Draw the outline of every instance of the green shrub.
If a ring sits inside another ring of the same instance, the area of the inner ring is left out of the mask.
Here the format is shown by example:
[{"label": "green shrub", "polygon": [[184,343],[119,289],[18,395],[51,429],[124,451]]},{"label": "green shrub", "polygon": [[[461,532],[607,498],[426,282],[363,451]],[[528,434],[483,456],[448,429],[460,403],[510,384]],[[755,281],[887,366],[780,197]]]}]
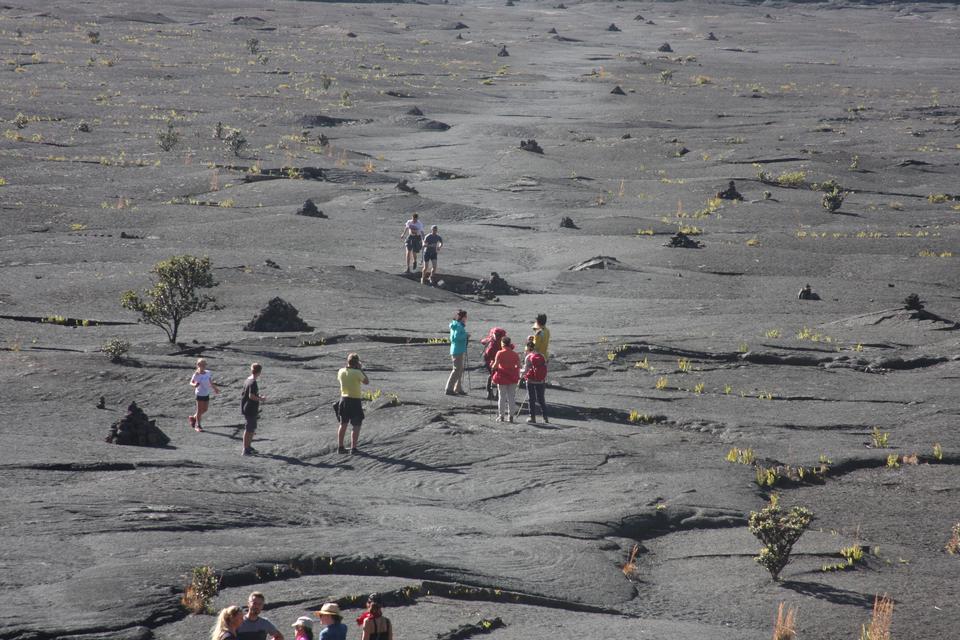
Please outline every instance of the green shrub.
[{"label": "green shrub", "polygon": [[247,147],[248,141],[239,130],[234,130],[227,136],[226,140],[231,150],[235,156],[239,157]]},{"label": "green shrub", "polygon": [[166,130],[158,130],[157,136],[158,144],[163,151],[168,152],[176,147],[180,140],[180,135],[174,129],[173,120],[168,121]]},{"label": "green shrub", "polygon": [[785,513],[781,510],[775,495],[769,505],[757,512],[751,512],[748,522],[749,530],[765,545],[755,560],[767,569],[774,580],[778,580],[780,572],[788,563],[793,546],[808,527],[813,517],[813,513],[804,507],[796,506]]},{"label": "green shrub", "polygon": [[128,341],[118,338],[111,338],[102,345],[100,351],[110,356],[110,361],[116,363],[121,362],[129,350],[131,345]]},{"label": "green shrub", "polygon": [[166,334],[170,343],[175,343],[180,326],[183,320],[194,313],[202,311],[215,302],[213,297],[199,293],[198,289],[211,288],[217,285],[211,273],[211,263],[209,257],[199,258],[188,255],[179,255],[155,264],[152,270],[156,277],[156,281],[152,288],[143,291],[144,299],[132,290],[124,292],[121,297],[121,307],[140,313],[143,321],[161,328]]},{"label": "green shrub", "polygon": [[192,569],[188,577],[189,581],[180,602],[186,609],[195,614],[213,614],[210,603],[214,596],[219,592],[220,580],[211,566],[199,566]]},{"label": "green shrub", "polygon": [[946,547],[946,551],[952,555],[960,554],[960,521],[952,527],[952,536]]}]

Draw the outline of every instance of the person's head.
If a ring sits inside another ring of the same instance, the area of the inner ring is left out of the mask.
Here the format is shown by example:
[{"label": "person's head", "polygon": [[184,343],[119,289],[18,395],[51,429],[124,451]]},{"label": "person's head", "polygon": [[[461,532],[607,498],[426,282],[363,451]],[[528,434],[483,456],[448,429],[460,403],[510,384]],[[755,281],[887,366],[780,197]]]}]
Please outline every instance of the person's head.
[{"label": "person's head", "polygon": [[546,326],[547,322],[547,315],[542,313],[537,315],[536,320],[536,325],[542,327]]},{"label": "person's head", "polygon": [[199,358],[196,362],[196,369],[201,372],[205,371],[207,367],[207,362],[205,358]]},{"label": "person's head", "polygon": [[435,234],[438,232],[438,226],[436,225],[432,225],[431,228],[431,232]]},{"label": "person's head", "polygon": [[461,323],[465,323],[467,317],[467,313],[464,309],[459,309],[455,315],[455,319]]},{"label": "person's head", "polygon": [[305,637],[311,640],[313,639],[313,619],[307,616],[300,616],[292,625],[298,637]]},{"label": "person's head", "polygon": [[250,368],[251,374],[255,377],[259,376],[262,370],[262,365],[259,363],[252,363]]},{"label": "person's head", "polygon": [[501,346],[504,348],[513,348],[512,341],[509,336],[504,336],[501,340]]},{"label": "person's head", "polygon": [[535,346],[533,340],[528,339],[528,340],[525,345],[525,351],[530,352],[535,351]]},{"label": "person's head", "polygon": [[360,357],[356,352],[348,354],[347,360],[347,368],[354,368],[358,369],[362,368]]},{"label": "person's head", "polygon": [[377,593],[372,593],[368,598],[366,605],[367,610],[373,613],[378,613],[382,611],[383,604],[382,597]]},{"label": "person's head", "polygon": [[247,618],[254,620],[257,618],[262,611],[265,603],[265,597],[263,593],[258,591],[254,591],[249,596],[247,602],[248,609]]},{"label": "person's head", "polygon": [[804,290],[810,291],[811,289],[811,285],[808,283],[803,286]]},{"label": "person's head", "polygon": [[342,615],[339,606],[335,603],[325,603],[320,610],[316,612],[316,614],[322,623],[326,626],[333,624],[339,624],[342,620]]},{"label": "person's head", "polygon": [[412,219],[415,221],[417,221],[419,217],[418,213],[413,213],[412,215]]},{"label": "person's head", "polygon": [[243,611],[240,606],[233,605],[224,608],[218,613],[217,621],[211,631],[211,640],[219,640],[223,632],[228,630],[234,633],[243,622]]}]

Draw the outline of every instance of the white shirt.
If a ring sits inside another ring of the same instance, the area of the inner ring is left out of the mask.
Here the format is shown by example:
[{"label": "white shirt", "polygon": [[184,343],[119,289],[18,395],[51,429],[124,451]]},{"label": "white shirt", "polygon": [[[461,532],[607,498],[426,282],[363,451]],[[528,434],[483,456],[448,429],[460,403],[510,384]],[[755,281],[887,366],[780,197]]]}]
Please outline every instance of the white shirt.
[{"label": "white shirt", "polygon": [[422,236],[424,229],[424,224],[418,220],[411,219],[406,222],[406,228],[410,233],[412,235],[417,235]]},{"label": "white shirt", "polygon": [[210,396],[213,390],[211,380],[211,373],[208,369],[201,373],[195,372],[192,377],[192,382],[198,383],[195,391],[197,396]]}]

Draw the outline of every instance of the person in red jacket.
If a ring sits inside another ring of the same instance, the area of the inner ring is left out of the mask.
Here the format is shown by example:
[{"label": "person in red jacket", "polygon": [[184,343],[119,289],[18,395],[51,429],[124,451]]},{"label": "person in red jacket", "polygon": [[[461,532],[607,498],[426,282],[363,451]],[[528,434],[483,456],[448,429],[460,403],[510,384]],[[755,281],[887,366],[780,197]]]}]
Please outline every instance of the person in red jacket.
[{"label": "person in red jacket", "polygon": [[506,331],[499,327],[493,327],[486,338],[481,339],[481,344],[484,345],[483,358],[484,363],[488,371],[488,378],[486,386],[488,400],[494,400],[492,384],[493,367],[493,362],[497,354],[501,348],[501,340],[506,335]]},{"label": "person in red jacket", "polygon": [[537,411],[537,405],[539,404],[543,422],[548,423],[544,393],[546,384],[547,364],[543,355],[537,351],[534,340],[530,340],[526,343],[524,360],[520,375],[526,382],[530,415],[526,422],[531,423],[536,423]]},{"label": "person in red jacket", "polygon": [[492,380],[498,387],[498,422],[503,421],[514,422],[513,417],[515,409],[515,392],[519,379],[520,357],[514,350],[514,346],[509,337],[504,336],[501,341],[501,350],[497,353],[492,366]]}]

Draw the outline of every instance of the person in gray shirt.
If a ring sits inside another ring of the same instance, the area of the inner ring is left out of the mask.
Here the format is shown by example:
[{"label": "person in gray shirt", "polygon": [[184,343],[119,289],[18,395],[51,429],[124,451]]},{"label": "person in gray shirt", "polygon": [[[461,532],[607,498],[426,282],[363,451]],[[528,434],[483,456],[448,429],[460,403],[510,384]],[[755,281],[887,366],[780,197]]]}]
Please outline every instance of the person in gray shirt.
[{"label": "person in gray shirt", "polygon": [[265,640],[269,637],[273,640],[285,640],[283,635],[267,618],[259,616],[265,603],[265,596],[260,592],[255,591],[250,594],[247,604],[248,610],[237,632],[238,640]]}]

